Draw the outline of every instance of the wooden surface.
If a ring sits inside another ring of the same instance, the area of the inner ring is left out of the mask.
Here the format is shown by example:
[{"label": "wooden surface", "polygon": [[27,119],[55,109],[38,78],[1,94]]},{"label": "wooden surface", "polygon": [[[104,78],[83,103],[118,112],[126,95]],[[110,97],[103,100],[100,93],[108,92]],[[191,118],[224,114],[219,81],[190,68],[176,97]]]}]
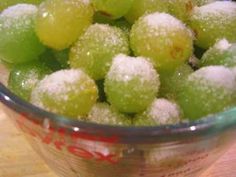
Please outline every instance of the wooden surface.
[{"label": "wooden surface", "polygon": [[[22,135],[14,126],[5,115],[1,110],[1,104],[0,107],[0,177],[57,177],[45,164],[40,158],[37,154],[35,154],[26,141]],[[236,145],[234,145],[229,151],[200,177],[236,177]]]}]

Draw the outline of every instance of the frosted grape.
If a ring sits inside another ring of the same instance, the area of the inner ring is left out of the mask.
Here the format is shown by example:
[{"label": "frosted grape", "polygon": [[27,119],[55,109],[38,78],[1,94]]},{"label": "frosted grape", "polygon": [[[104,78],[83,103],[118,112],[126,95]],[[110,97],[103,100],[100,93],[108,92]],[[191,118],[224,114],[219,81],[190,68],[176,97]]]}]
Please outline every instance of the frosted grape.
[{"label": "frosted grape", "polygon": [[133,113],[142,112],[153,100],[157,95],[159,88],[160,83],[158,74],[155,70],[152,64],[145,58],[140,57],[134,58],[136,57],[130,57],[123,55],[119,55],[114,58],[111,67],[105,79],[105,92],[111,105],[121,112],[129,113]]},{"label": "frosted grape", "polygon": [[34,31],[35,16],[36,16],[38,10],[36,6],[28,4],[17,4],[19,5],[12,6],[4,10],[0,15],[0,58],[5,61],[9,63],[15,63],[13,64],[28,62],[28,61],[37,60],[40,54],[44,52],[45,48],[40,42]]},{"label": "frosted grape", "polygon": [[100,12],[108,17],[112,19],[117,19],[123,16],[127,13],[131,6],[133,2],[133,0],[99,0],[92,0],[94,6],[96,10]]},{"label": "frosted grape", "polygon": [[196,7],[194,10],[192,17],[191,16],[190,26],[194,31],[196,35],[196,43],[199,47],[207,49],[208,48],[214,45],[217,40],[225,38],[231,43],[236,42],[236,2],[224,1],[217,1],[200,7]]},{"label": "frosted grape", "polygon": [[155,126],[159,125],[176,124],[180,122],[181,118],[181,111],[179,106],[175,103],[166,99],[161,98],[159,99],[155,99],[149,107],[142,113],[137,115],[134,119],[134,125],[137,126]]},{"label": "frosted grape", "polygon": [[113,125],[122,126],[127,126],[131,125],[131,118],[121,113],[120,113],[116,110],[106,103],[96,103],[92,108],[88,115],[88,121],[101,124]]},{"label": "frosted grape", "polygon": [[215,45],[208,50],[204,54],[201,60],[201,66],[218,65],[223,65],[227,67],[231,67],[236,66],[236,42],[235,44],[231,44],[225,39],[221,39],[223,40],[218,41]]},{"label": "frosted grape", "polygon": [[89,1],[79,0],[46,0],[41,4],[39,8],[39,12],[37,16],[36,25],[36,30],[37,34],[42,42],[46,45],[57,50],[61,50],[69,47],[72,43],[76,41],[77,39],[86,29],[92,22],[93,14],[93,9]]},{"label": "frosted grape", "polygon": [[83,71],[70,69],[71,70],[61,70],[54,73],[45,77],[44,79],[39,82],[33,91],[31,97],[31,102],[37,106],[49,111],[66,116],[73,119],[80,117],[86,116],[92,107],[95,103],[98,97],[98,91],[95,82],[86,74]]},{"label": "frosted grape", "polygon": [[120,53],[129,54],[129,45],[127,37],[125,33],[121,29],[107,25],[103,24],[95,24],[90,26],[87,31],[83,34],[76,44],[72,48],[70,54],[70,60],[69,60],[71,68],[80,68],[90,75],[93,79],[98,80],[103,79],[108,71],[112,62],[112,58],[116,55]]},{"label": "frosted grape", "polygon": [[150,14],[142,17],[133,25],[130,36],[131,46],[136,56],[144,56],[150,58],[158,70],[166,70],[173,71],[177,67],[185,62],[192,55],[193,51],[193,37],[191,31],[180,21],[174,17],[168,14],[164,13],[160,13],[156,12],[157,13]]},{"label": "frosted grape", "polygon": [[8,82],[8,86],[10,90],[20,97],[26,100],[29,100],[31,93],[33,89],[39,81],[45,77],[46,75],[51,73],[52,72],[50,68],[49,68],[44,64],[37,62],[31,62],[29,63],[23,64],[15,66],[11,70]]},{"label": "frosted grape", "polygon": [[182,92],[178,94],[178,101],[180,105],[184,112],[185,117],[191,120],[195,120],[207,115],[212,114],[223,111],[227,108],[232,107],[235,103],[235,78],[233,72],[229,69],[223,66],[210,66],[208,67],[204,67],[191,74],[185,82]]}]

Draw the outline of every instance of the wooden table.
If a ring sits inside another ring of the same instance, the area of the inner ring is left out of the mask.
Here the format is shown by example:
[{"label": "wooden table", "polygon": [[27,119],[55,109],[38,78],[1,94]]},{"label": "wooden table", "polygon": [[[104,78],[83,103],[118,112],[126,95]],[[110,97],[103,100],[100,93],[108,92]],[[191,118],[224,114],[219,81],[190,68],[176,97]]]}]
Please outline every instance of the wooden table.
[{"label": "wooden table", "polygon": [[[40,158],[37,154],[35,154],[31,148],[27,143],[22,134],[18,131],[1,110],[1,104],[0,107],[0,177],[57,177],[45,164]],[[209,169],[200,177],[236,177],[236,144],[230,150]]]}]

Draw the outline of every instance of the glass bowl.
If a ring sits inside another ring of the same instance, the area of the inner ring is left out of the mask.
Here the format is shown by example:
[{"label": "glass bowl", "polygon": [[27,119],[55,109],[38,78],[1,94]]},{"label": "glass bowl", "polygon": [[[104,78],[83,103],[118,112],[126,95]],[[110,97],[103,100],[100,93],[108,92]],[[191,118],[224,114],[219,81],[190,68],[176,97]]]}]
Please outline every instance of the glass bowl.
[{"label": "glass bowl", "polygon": [[[0,86],[0,100],[3,104],[4,110],[6,113],[22,131],[33,148],[58,175],[62,177],[155,177],[191,177],[198,176],[223,154],[235,142],[236,128],[236,108],[214,115],[208,117],[198,121],[168,126],[146,127],[120,127],[90,123],[66,119],[65,117],[48,112],[38,108],[22,100],[9,91],[1,81]],[[1,74],[0,79],[5,75]]]}]

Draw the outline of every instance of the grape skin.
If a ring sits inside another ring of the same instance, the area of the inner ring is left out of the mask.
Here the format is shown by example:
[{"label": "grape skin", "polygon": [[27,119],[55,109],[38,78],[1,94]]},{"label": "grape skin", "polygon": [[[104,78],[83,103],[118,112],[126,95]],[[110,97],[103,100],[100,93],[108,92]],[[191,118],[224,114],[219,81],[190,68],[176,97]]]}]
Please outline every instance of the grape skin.
[{"label": "grape skin", "polygon": [[36,23],[36,32],[42,42],[49,47],[58,50],[62,50],[68,48],[71,44],[77,40],[77,39],[86,29],[92,22],[94,12],[92,7],[90,3],[82,0],[72,0],[68,1],[60,0],[45,0],[39,7],[39,12],[37,16]]}]

